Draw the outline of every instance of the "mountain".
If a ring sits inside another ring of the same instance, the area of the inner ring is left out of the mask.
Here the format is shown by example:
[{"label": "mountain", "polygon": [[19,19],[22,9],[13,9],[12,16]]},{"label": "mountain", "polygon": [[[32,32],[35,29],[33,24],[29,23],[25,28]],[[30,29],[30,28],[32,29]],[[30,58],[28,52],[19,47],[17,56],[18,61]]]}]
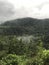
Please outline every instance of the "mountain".
[{"label": "mountain", "polygon": [[12,34],[10,35],[24,35],[22,34],[34,35],[32,34],[38,35],[49,34],[49,19],[40,19],[30,18],[29,17],[25,18],[18,19],[7,21],[1,24],[0,27],[0,34],[4,34],[8,35]]}]

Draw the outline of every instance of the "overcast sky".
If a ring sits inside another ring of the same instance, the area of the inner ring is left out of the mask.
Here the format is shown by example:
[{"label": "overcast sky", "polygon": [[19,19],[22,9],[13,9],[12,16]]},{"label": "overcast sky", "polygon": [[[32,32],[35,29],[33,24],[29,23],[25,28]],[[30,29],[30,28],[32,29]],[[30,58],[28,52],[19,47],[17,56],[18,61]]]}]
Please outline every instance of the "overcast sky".
[{"label": "overcast sky", "polygon": [[16,18],[29,17],[38,18],[42,19],[45,18],[49,18],[49,0],[0,0],[0,21],[1,21],[5,20],[3,21],[12,19]]}]

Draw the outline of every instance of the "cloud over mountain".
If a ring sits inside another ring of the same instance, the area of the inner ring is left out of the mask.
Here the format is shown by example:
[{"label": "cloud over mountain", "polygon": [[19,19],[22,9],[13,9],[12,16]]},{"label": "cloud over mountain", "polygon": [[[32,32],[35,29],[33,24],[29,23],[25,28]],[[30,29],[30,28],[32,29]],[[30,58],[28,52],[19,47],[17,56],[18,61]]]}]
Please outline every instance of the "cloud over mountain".
[{"label": "cloud over mountain", "polygon": [[49,0],[0,0],[0,21],[3,21],[7,20],[20,18],[27,17],[38,18],[42,19],[43,18],[49,18]]}]

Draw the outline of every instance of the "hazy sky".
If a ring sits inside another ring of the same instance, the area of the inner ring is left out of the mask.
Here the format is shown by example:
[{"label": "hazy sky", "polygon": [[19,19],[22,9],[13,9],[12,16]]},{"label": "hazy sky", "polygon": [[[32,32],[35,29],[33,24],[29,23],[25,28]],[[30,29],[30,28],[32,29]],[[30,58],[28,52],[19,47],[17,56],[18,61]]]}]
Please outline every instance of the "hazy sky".
[{"label": "hazy sky", "polygon": [[41,18],[49,18],[49,0],[0,0],[0,21],[6,20],[9,19],[7,20],[17,18],[28,17]]}]

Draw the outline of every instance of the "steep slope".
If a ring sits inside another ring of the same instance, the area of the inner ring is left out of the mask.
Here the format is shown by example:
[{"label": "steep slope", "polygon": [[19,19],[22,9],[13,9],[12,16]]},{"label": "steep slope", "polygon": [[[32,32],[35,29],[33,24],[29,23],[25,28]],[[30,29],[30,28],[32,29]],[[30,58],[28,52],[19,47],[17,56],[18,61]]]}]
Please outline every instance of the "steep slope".
[{"label": "steep slope", "polygon": [[8,34],[6,35],[10,34],[14,34],[18,35],[29,34],[27,35],[36,34],[40,35],[45,34],[49,34],[49,19],[45,19],[39,20],[41,19],[28,18],[23,18],[21,19],[17,19],[9,21],[7,21],[4,23],[0,25],[0,34]]}]

